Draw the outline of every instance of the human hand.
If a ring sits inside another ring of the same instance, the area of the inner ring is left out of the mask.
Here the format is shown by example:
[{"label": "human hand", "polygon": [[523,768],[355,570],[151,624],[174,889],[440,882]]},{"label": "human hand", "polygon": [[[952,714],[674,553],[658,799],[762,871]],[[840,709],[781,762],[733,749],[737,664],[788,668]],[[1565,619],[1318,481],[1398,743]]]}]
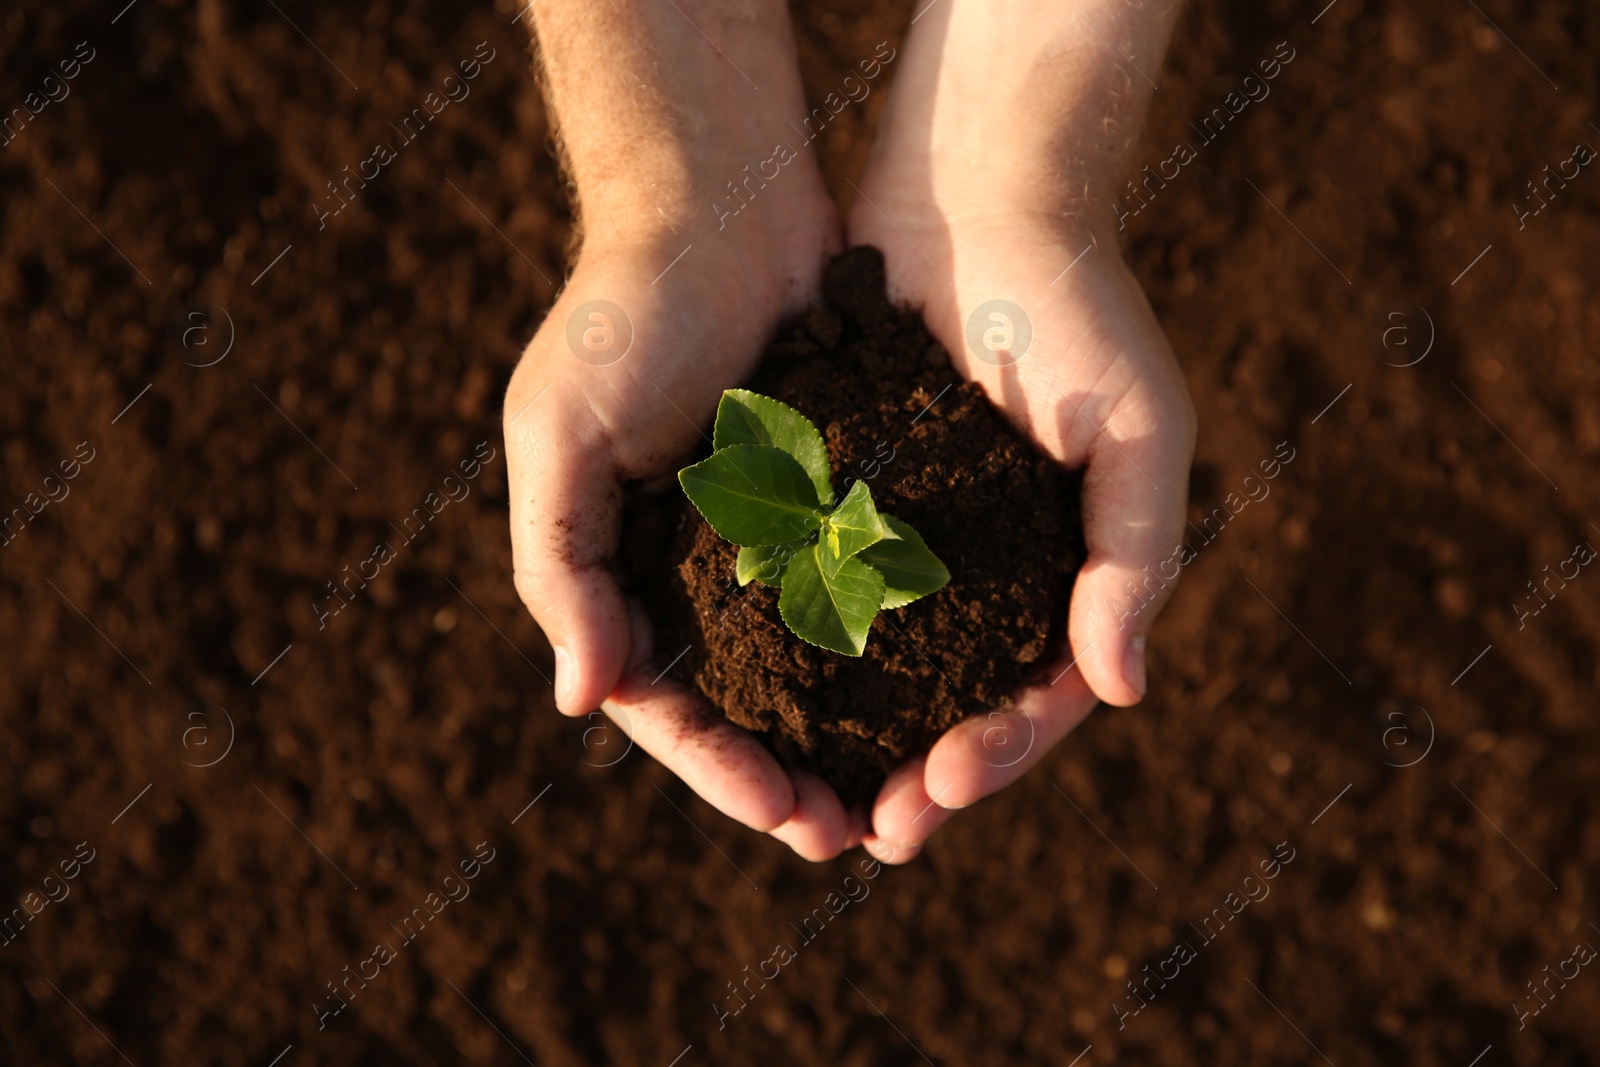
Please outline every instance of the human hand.
[{"label": "human hand", "polygon": [[[1068,627],[1069,648],[1041,685],[1022,692],[1013,708],[966,720],[890,776],[875,803],[867,848],[886,862],[908,861],[949,814],[1015,781],[1088,714],[1096,701],[1132,705],[1145,693],[1144,641],[1175,580],[1153,576],[1181,539],[1196,421],[1180,369],[1140,287],[1118,254],[1109,194],[1118,152],[1096,142],[1112,124],[1103,101],[1116,57],[1063,77],[1055,51],[1066,47],[1050,30],[1081,40],[1090,30],[1024,3],[982,8],[954,0],[935,11],[908,41],[877,145],[849,217],[850,244],[873,244],[884,251],[891,299],[921,308],[929,328],[951,353],[953,363],[1050,456],[1084,472],[1083,512],[1089,556],[1073,588]],[[1158,55],[1170,24],[1119,27]],[[1036,66],[1018,53],[1019,41],[1042,40]],[[1054,115],[1070,132],[1039,130],[1038,114]],[[1136,114],[1124,80],[1113,95]],[[974,166],[971,153],[982,145],[988,152],[983,166]],[[985,58],[1002,54],[1018,61],[1000,66]]]},{"label": "human hand", "polygon": [[[825,260],[840,247],[838,217],[809,153],[789,161],[731,218],[727,183],[742,179],[745,165],[771,156],[774,132],[803,107],[783,5],[773,2],[754,15],[744,4],[697,6],[703,30],[764,79],[759,94],[669,4],[541,5],[534,12],[552,101],[562,121],[569,168],[577,185],[586,235],[576,268],[513,375],[504,407],[516,589],[555,650],[556,706],[570,716],[604,709],[637,743],[724,814],[786,841],[803,855],[820,859],[861,838],[865,822],[852,829],[832,791],[804,772],[787,773],[754,736],[726,721],[697,696],[658,678],[662,664],[651,665],[650,630],[638,608],[630,609],[610,568],[621,535],[622,483],[670,475],[709,425],[721,391],[746,379],[779,319],[812,301]],[[635,98],[637,83],[612,68],[633,63],[653,78],[646,100]]]},{"label": "human hand", "polygon": [[505,406],[516,588],[555,650],[556,703],[561,712],[579,716],[604,705],[639,744],[726,814],[764,831],[784,823],[794,803],[790,782],[755,738],[714,716],[699,716],[686,694],[648,670],[648,628],[633,622],[611,566],[621,535],[622,482],[666,476],[695,445],[723,390],[749,376],[773,323],[805,302],[815,284],[829,230],[821,223],[804,253],[782,254],[764,237],[718,248],[706,236],[669,270],[669,263],[694,240],[683,231],[667,239],[592,241],[512,377]]},{"label": "human hand", "polygon": [[[928,754],[891,774],[875,804],[868,846],[883,859],[881,842],[893,847],[891,863],[910,859],[952,810],[967,806],[1018,779],[1089,713],[1097,699],[1120,706],[1136,703],[1145,693],[1144,639],[1176,583],[1156,570],[1181,539],[1196,424],[1181,373],[1139,287],[1113,250],[1042,229],[1037,217],[955,230],[948,235],[950,254],[927,264],[895,234],[869,207],[876,225],[857,209],[851,217],[851,242],[887,246],[891,297],[918,306],[964,376],[983,385],[992,401],[1048,454],[1069,467],[1084,469],[1083,514],[1089,555],[1072,588],[1067,653],[1045,676],[1052,681],[1023,692],[1013,708],[966,720],[945,734]],[[966,321],[979,306],[994,299],[1007,300],[1031,320],[1031,342],[1026,351],[982,352],[996,363],[977,358],[966,344]],[[1077,266],[1052,285],[1052,278],[1081,253]],[[898,224],[911,241],[914,230]]]}]

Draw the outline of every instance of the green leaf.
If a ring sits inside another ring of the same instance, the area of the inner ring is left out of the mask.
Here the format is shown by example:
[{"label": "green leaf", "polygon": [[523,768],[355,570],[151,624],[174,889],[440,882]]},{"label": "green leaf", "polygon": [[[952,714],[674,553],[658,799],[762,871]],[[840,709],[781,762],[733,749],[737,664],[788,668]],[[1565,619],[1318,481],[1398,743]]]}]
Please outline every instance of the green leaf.
[{"label": "green leaf", "polygon": [[823,438],[815,426],[793,407],[747,390],[736,389],[725,391],[719,404],[713,432],[713,449],[720,450],[737,444],[768,445],[782,449],[796,459],[809,476],[824,507],[831,507],[834,500],[829,463]]},{"label": "green leaf", "polygon": [[779,448],[762,445],[736,445],[714,452],[708,459],[679,471],[679,484],[717,534],[737,545],[776,545],[806,537],[820,526],[819,503],[814,486],[799,462]]},{"label": "green leaf", "polygon": [[882,609],[889,610],[901,607],[938,590],[948,583],[950,576],[948,570],[911,526],[887,514],[879,514],[895,535],[895,539],[883,540],[863,550],[857,558],[879,572],[884,577],[886,588]]},{"label": "green leaf", "polygon": [[736,572],[738,583],[743,586],[754,580],[764,585],[775,588],[781,588],[783,573],[792,559],[808,543],[802,539],[778,545],[741,547],[737,555]]},{"label": "green leaf", "polygon": [[807,642],[845,655],[861,656],[871,624],[883,601],[885,584],[883,576],[857,558],[831,560],[826,548],[816,541],[797,554],[785,572],[779,603],[780,614],[790,630]]},{"label": "green leaf", "polygon": [[837,558],[850,558],[866,548],[883,540],[895,538],[897,534],[885,524],[875,506],[866,482],[858,480],[852,484],[844,499],[829,517],[825,525],[829,535],[829,545]]}]

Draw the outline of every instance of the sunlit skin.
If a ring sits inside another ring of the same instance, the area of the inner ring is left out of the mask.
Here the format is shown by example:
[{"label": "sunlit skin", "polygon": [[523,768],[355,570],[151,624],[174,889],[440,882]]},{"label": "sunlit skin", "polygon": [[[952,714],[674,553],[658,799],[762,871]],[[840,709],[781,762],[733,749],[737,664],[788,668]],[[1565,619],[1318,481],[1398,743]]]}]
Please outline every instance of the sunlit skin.
[{"label": "sunlit skin", "polygon": [[[1143,294],[1118,253],[1114,187],[1152,89],[1138,70],[1156,79],[1176,8],[1146,10],[1115,1],[1062,4],[941,0],[919,18],[888,69],[894,81],[878,140],[848,216],[848,241],[884,250],[892,298],[920,308],[959,369],[1053,457],[1085,471],[1085,531],[1091,555],[1073,590],[1068,642],[1047,684],[1024,692],[1004,714],[971,718],[891,775],[870,811],[848,811],[818,777],[780,766],[764,746],[659,672],[677,650],[656,650],[639,606],[627,603],[608,566],[618,546],[624,480],[666,478],[701,438],[722,391],[747,379],[778,320],[815,298],[824,258],[845,246],[837,211],[788,123],[806,113],[786,10],[777,2],[629,3],[533,5],[549,102],[559,121],[586,231],[573,273],[515,373],[505,406],[516,588],[556,650],[556,705],[569,716],[601,709],[715,808],[819,861],[862,843],[884,862],[907,862],[951,814],[1020,778],[1098,702],[1133,705],[1145,694],[1144,639],[1174,584],[1147,591],[1145,568],[1169,557],[1181,537],[1195,422],[1180,370]],[[597,298],[625,309],[633,335],[627,355],[604,367],[573,355],[566,325],[579,305]],[[997,297],[1022,308],[1033,326],[1027,351],[976,357],[967,344],[967,317]],[[794,144],[801,154],[720,228],[715,208],[746,164],[771,157],[775,139]]]}]

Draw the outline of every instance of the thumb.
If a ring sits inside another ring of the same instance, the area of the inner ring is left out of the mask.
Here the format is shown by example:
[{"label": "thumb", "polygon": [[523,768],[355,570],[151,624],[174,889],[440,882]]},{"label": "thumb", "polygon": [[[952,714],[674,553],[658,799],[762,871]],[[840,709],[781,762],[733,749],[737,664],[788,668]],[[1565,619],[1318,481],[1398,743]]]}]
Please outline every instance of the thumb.
[{"label": "thumb", "polygon": [[1179,378],[1175,387],[1161,388],[1147,379],[1137,384],[1119,403],[1089,449],[1083,488],[1083,514],[1088,557],[1076,580],[1070,604],[1069,633],[1075,661],[1094,695],[1109,704],[1123,706],[1137,703],[1146,692],[1145,643],[1155,618],[1172,594],[1182,565],[1190,558],[1181,546],[1196,420]]},{"label": "thumb", "polygon": [[558,709],[568,715],[580,715],[596,709],[614,689],[625,667],[630,642],[628,613],[620,587],[609,566],[620,539],[622,500],[618,474],[605,433],[588,417],[583,399],[567,397],[561,383],[548,386],[551,395],[540,399],[531,388],[508,390],[505,413],[515,589],[553,647],[555,659],[555,696]]}]

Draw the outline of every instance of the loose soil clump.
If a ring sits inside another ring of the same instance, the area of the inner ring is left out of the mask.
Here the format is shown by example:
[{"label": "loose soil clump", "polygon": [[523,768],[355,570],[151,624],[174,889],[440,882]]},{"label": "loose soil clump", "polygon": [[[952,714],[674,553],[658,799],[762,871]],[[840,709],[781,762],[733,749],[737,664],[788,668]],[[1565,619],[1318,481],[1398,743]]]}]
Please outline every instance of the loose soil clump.
[{"label": "loose soil clump", "polygon": [[1080,478],[1044,454],[1012,426],[977,385],[962,380],[915,310],[895,307],[886,296],[882,254],[866,246],[836,256],[825,273],[823,303],[782,325],[748,387],[795,407],[817,425],[826,440],[835,489],[842,495],[853,479],[866,479],[878,507],[912,525],[952,573],[949,585],[932,595],[876,618],[864,655],[856,659],[807,644],[785,627],[778,610],[778,590],[734,580],[737,548],[719,537],[679,492],[637,500],[630,509],[628,545],[632,581],[657,625],[658,651],[688,648],[675,670],[735,723],[763,736],[782,760],[818,773],[848,801],[870,801],[890,770],[928,747],[949,727],[971,715],[1010,704],[1017,690],[1039,680],[1061,644],[1072,581],[1084,558],[1079,501]]}]

